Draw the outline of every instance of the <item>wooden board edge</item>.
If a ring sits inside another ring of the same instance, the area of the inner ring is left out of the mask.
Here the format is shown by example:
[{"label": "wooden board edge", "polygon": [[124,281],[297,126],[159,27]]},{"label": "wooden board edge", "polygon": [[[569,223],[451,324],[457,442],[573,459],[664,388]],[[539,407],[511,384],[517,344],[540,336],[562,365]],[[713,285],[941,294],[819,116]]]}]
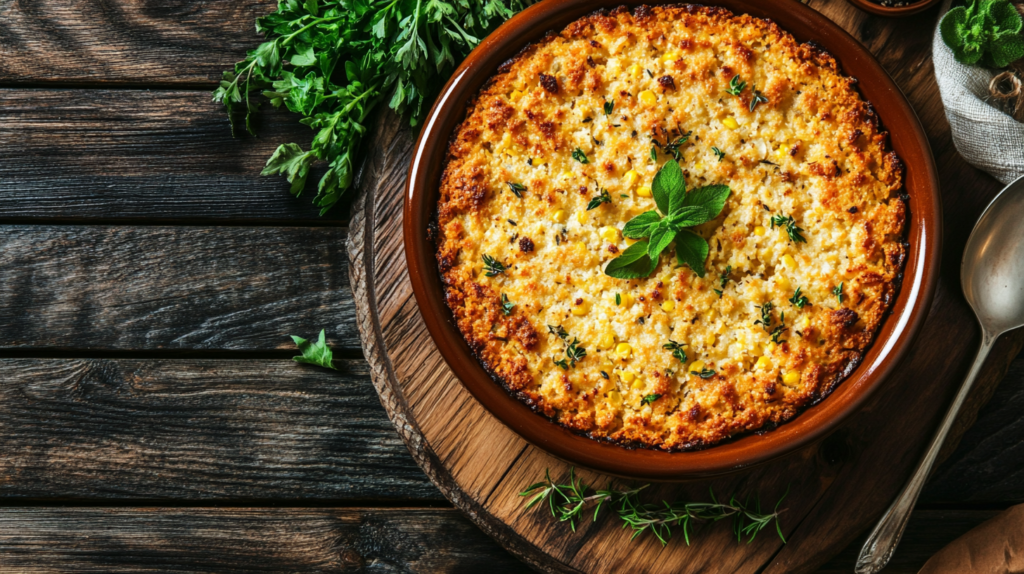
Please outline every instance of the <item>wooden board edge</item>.
[{"label": "wooden board edge", "polygon": [[370,366],[371,381],[388,416],[416,462],[431,481],[451,503],[479,528],[517,558],[536,570],[545,573],[578,574],[579,571],[557,561],[526,540],[507,525],[488,512],[485,508],[463,492],[453,477],[433,452],[414,419],[386,353],[368,270],[373,268],[372,191],[362,189],[353,205],[346,247],[349,260],[349,276],[356,309],[356,321],[365,358]]}]

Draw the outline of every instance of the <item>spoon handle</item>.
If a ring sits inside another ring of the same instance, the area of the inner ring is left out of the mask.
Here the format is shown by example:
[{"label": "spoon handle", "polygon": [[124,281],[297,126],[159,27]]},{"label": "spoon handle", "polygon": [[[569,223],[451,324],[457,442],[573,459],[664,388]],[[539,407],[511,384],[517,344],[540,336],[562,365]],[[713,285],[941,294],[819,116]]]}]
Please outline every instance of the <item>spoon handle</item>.
[{"label": "spoon handle", "polygon": [[909,481],[875,527],[862,548],[855,567],[856,574],[875,574],[881,571],[889,561],[899,543],[917,499],[946,438],[995,340],[989,333],[983,331],[982,342],[970,371],[943,420],[941,425]]}]

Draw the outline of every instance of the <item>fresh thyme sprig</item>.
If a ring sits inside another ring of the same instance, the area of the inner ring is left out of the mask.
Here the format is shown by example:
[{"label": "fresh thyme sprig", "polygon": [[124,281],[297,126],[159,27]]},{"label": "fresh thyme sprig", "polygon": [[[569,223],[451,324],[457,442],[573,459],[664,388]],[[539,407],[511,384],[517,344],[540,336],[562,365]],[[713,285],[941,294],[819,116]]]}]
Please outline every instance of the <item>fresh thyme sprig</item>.
[{"label": "fresh thyme sprig", "polygon": [[724,161],[723,160],[725,156],[725,152],[720,149],[716,146],[711,148],[713,153],[715,154],[718,159],[718,162]]},{"label": "fresh thyme sprig", "polygon": [[686,344],[681,344],[670,339],[668,343],[664,344],[662,348],[672,351],[672,356],[684,364],[687,362],[688,358],[684,348]]},{"label": "fresh thyme sprig", "polygon": [[793,296],[788,301],[799,309],[801,309],[809,303],[809,301],[807,297],[801,294],[801,288],[797,287]]},{"label": "fresh thyme sprig", "polygon": [[843,281],[837,286],[832,289],[832,294],[836,297],[839,304],[842,304],[843,300]]},{"label": "fresh thyme sprig", "polygon": [[572,158],[582,164],[588,164],[589,160],[585,152],[580,148],[576,147],[571,154]]},{"label": "fresh thyme sprig", "polygon": [[749,107],[749,111],[753,112],[759,104],[765,103],[769,102],[768,98],[763,95],[760,91],[754,89],[754,96],[751,100]]},{"label": "fresh thyme sprig", "polygon": [[806,243],[806,238],[802,235],[803,229],[797,226],[793,217],[781,214],[771,217],[769,226],[773,229],[776,227],[785,228],[790,240],[796,243]]},{"label": "fresh thyme sprig", "polygon": [[510,182],[506,182],[506,184],[512,192],[517,198],[522,198],[522,192],[527,190],[526,186],[520,183]]},{"label": "fresh thyme sprig", "polygon": [[605,115],[609,115],[613,112],[614,108],[614,101],[606,101],[603,106],[603,110]]},{"label": "fresh thyme sprig", "polygon": [[505,272],[507,270],[507,266],[501,262],[487,254],[483,254],[482,259],[484,263],[486,271],[485,275],[488,277],[494,277]]},{"label": "fresh thyme sprig", "polygon": [[657,394],[650,394],[642,398],[641,403],[642,406],[651,404],[658,400],[663,395]]},{"label": "fresh thyme sprig", "polygon": [[600,193],[589,201],[587,208],[588,211],[595,209],[604,203],[611,203],[611,197],[608,191],[604,188],[600,188]]},{"label": "fresh thyme sprig", "polygon": [[719,501],[710,489],[711,502],[663,501],[659,504],[641,502],[639,494],[650,485],[633,488],[615,488],[610,483],[606,489],[592,489],[574,474],[574,468],[569,469],[568,484],[555,483],[546,469],[544,480],[527,486],[518,496],[529,498],[525,508],[531,508],[545,500],[552,515],[561,522],[568,522],[573,531],[591,506],[594,510],[592,520],[597,521],[601,507],[607,505],[613,507],[624,528],[628,527],[632,530],[631,541],[649,531],[665,546],[671,538],[673,528],[681,526],[685,542],[689,545],[695,523],[705,522],[712,523],[731,517],[733,531],[739,541],[746,539],[748,543],[760,532],[774,524],[780,539],[785,543],[780,521],[780,507],[788,492],[781,497],[771,512],[762,512],[759,497],[741,499],[734,495],[726,501]]},{"label": "fresh thyme sprig", "polygon": [[509,316],[516,305],[508,299],[507,295],[503,293],[501,296],[501,307],[503,315]]},{"label": "fresh thyme sprig", "polygon": [[739,96],[742,92],[746,86],[746,82],[740,80],[740,76],[737,74],[730,80],[729,87],[727,91],[730,95]]},{"label": "fresh thyme sprig", "polygon": [[731,274],[732,270],[731,265],[727,265],[727,266],[723,272],[719,277],[720,289],[712,289],[721,299],[724,293],[724,289],[729,279],[729,275]]},{"label": "fresh thyme sprig", "polygon": [[773,302],[769,301],[760,306],[755,306],[761,311],[761,318],[755,321],[755,325],[761,325],[765,332],[769,334],[773,343],[780,344],[786,341],[779,338],[787,329],[784,323],[784,312],[780,312],[779,321],[779,326],[772,328],[773,321],[772,312],[774,308]]}]

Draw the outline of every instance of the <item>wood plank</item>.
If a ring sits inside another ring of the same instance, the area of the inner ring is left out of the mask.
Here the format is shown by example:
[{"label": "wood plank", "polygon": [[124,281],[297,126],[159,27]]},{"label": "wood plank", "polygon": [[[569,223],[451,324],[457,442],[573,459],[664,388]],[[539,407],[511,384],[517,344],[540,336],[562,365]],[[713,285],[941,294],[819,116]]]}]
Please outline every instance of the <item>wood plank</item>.
[{"label": "wood plank", "polygon": [[287,182],[280,176],[259,176],[264,164],[279,144],[294,141],[307,149],[313,132],[298,123],[298,115],[268,107],[257,113],[260,137],[233,138],[222,106],[211,101],[210,91],[122,90],[48,90],[0,89],[0,221],[11,222],[45,219],[91,220],[145,219],[155,221],[232,219],[233,223],[282,220],[338,224],[347,219],[348,207],[340,204],[323,219],[310,201],[321,171],[311,174],[312,187],[298,200],[290,195]]},{"label": "wood plank", "polygon": [[937,469],[922,495],[921,503],[962,503],[1007,505],[1024,501],[1024,467],[1020,464],[1024,456],[1024,419],[1020,416],[1024,409],[1024,354],[1020,354],[1011,364],[1007,376],[995,391],[994,397],[981,411],[974,426],[968,430],[948,461]]},{"label": "wood plank", "polygon": [[261,41],[254,27],[255,18],[273,11],[276,6],[275,0],[252,0],[226,1],[183,0],[172,2],[154,2],[143,0],[105,0],[100,2],[83,0],[33,0],[0,3],[0,75],[3,84],[55,82],[67,84],[140,84],[145,83],[184,84],[219,80],[222,70],[228,69]]},{"label": "wood plank", "polygon": [[283,360],[104,360],[0,359],[0,475],[0,504],[12,504],[24,499],[96,501],[159,500],[180,502],[258,500],[319,502],[357,500],[443,502],[443,497],[418,468],[388,420],[370,383],[367,364],[361,360],[338,360],[339,373]]},{"label": "wood plank", "polygon": [[[305,572],[343,571],[404,572],[529,572],[526,567],[486,537],[454,509],[364,508],[287,509],[141,508],[13,508],[0,514],[0,572],[47,572],[60,571],[109,572],[251,572],[274,571]],[[915,512],[903,541],[886,573],[896,574],[913,573],[941,547],[997,513],[993,511],[928,511]],[[857,550],[852,546],[821,568],[817,574],[851,573]]]},{"label": "wood plank", "polygon": [[529,572],[527,568],[495,544],[453,509],[356,508],[346,509],[229,509],[195,508],[80,509],[20,508],[5,510],[0,516],[0,571],[25,573],[48,572],[359,572],[485,572],[492,574]]},{"label": "wood plank", "polygon": [[344,250],[345,228],[41,226],[0,226],[0,349],[181,350],[235,350],[258,351],[295,348],[288,334],[308,336],[325,327],[334,346],[354,350],[359,348]]}]

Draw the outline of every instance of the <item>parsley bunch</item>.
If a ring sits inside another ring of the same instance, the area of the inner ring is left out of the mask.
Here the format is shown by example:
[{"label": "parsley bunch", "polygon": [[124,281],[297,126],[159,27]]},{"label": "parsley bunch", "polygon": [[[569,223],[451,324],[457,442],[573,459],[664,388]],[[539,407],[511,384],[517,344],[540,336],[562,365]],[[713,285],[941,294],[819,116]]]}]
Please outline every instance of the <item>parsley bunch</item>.
[{"label": "parsley bunch", "polygon": [[1024,23],[1020,15],[1008,0],[971,0],[970,4],[951,9],[943,18],[940,24],[940,31],[944,42],[952,50],[957,61],[967,65],[979,64],[994,68],[1003,68],[1015,61],[1024,57],[1024,38],[1020,34]]},{"label": "parsley bunch", "polygon": [[272,104],[302,115],[301,123],[316,131],[308,152],[295,143],[281,144],[268,161],[262,175],[285,174],[291,185],[291,193],[297,196],[303,191],[311,166],[320,160],[329,166],[319,183],[314,202],[325,214],[352,184],[368,116],[386,98],[391,109],[409,116],[411,125],[416,126],[457,64],[496,26],[530,4],[532,0],[292,0],[280,0],[277,11],[256,20],[256,29],[267,39],[230,71],[226,71],[213,99],[224,103],[234,131],[243,112],[245,129],[255,136],[251,119],[260,102],[252,99],[261,92]]},{"label": "parsley bunch", "polygon": [[711,185],[687,192],[684,175],[678,163],[673,160],[666,163],[655,176],[651,189],[658,211],[649,211],[636,216],[623,227],[622,234],[627,238],[642,239],[625,250],[605,268],[606,275],[621,279],[634,279],[648,276],[655,270],[661,252],[674,242],[678,263],[687,265],[701,278],[705,274],[704,264],[709,252],[709,247],[705,239],[686,228],[702,224],[716,217],[720,214],[731,191],[726,185]]}]

